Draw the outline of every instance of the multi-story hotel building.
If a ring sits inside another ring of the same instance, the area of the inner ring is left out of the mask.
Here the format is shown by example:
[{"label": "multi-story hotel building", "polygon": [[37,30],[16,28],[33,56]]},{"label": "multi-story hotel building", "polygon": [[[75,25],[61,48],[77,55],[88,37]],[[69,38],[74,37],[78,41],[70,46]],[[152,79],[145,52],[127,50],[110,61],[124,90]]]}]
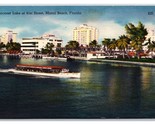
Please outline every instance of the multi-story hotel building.
[{"label": "multi-story hotel building", "polygon": [[17,33],[14,33],[14,32],[10,30],[5,33],[6,34],[1,35],[0,40],[2,42],[5,44],[7,44],[9,42],[17,42]]},{"label": "multi-story hotel building", "polygon": [[77,41],[77,43],[78,41],[80,45],[85,45],[83,46],[89,45],[90,42],[94,40],[98,41],[98,32],[97,28],[90,26],[86,25],[88,24],[84,24],[79,27],[75,27],[73,31],[73,40]]},{"label": "multi-story hotel building", "polygon": [[56,35],[48,34],[44,34],[43,36],[34,38],[22,38],[22,42],[21,47],[22,52],[26,54],[33,54],[37,51],[35,50],[40,50],[40,52],[42,48],[45,48],[46,44],[49,43],[53,43],[54,45],[54,47],[59,47],[61,46],[63,41],[61,41],[63,40],[54,36]]}]

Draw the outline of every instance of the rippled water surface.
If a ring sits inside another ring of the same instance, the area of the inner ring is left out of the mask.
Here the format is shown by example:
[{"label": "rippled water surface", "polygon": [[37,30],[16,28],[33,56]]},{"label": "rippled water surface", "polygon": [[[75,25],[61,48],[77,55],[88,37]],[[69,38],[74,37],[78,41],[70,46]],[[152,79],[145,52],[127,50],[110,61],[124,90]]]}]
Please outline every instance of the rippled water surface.
[{"label": "rippled water surface", "polygon": [[48,65],[55,65],[64,66],[68,68],[74,72],[81,72],[81,79],[66,79],[45,77],[17,75],[14,74],[0,73],[0,118],[67,118],[132,118],[155,118],[155,68],[125,65],[114,65],[102,63],[96,63],[81,61],[64,62],[62,61],[55,61],[39,59],[14,59],[6,57],[0,57],[0,69],[14,68],[16,64],[25,64]]}]

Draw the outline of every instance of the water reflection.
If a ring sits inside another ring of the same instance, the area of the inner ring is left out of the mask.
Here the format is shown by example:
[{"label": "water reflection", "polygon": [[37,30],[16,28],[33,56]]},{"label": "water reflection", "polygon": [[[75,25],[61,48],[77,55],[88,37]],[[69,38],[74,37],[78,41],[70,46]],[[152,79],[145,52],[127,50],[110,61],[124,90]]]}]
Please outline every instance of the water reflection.
[{"label": "water reflection", "polygon": [[96,71],[93,71],[94,68],[91,68],[87,66],[83,66],[85,67],[81,67],[80,71],[81,73],[81,78],[79,79],[63,79],[65,80],[61,79],[64,81],[68,84],[72,85],[76,85],[74,86],[85,89],[90,90],[96,91],[101,89],[103,86],[101,83],[95,80],[97,78],[101,79],[100,76],[101,75],[96,75]]},{"label": "water reflection", "polygon": [[150,89],[151,86],[154,82],[155,84],[155,76],[154,78],[155,74],[155,68],[147,67],[141,67],[142,71],[142,81],[143,85],[142,83],[143,89],[144,90]]},{"label": "water reflection", "polygon": [[48,62],[50,61],[41,59],[37,59],[29,58],[31,59],[21,58],[20,60],[20,64],[28,64],[41,65],[48,65],[50,63]]},{"label": "water reflection", "polygon": [[109,104],[113,110],[115,115],[117,116],[117,113],[120,113],[120,117],[123,117],[123,114],[124,116],[129,109],[131,113],[129,116],[127,114],[126,117],[129,117],[132,113],[132,115],[136,115],[140,110],[141,100],[141,70],[139,67],[135,68],[131,67],[120,67],[115,66],[114,69],[114,70],[111,74],[109,92]]},{"label": "water reflection", "polygon": [[[7,118],[7,113],[9,112],[11,116],[33,117],[66,118],[137,118],[154,117],[155,112],[154,108],[155,102],[154,97],[155,99],[155,68],[143,67],[137,66],[117,65],[102,63],[90,63],[74,61],[72,62],[64,62],[44,60],[38,59],[39,60],[29,59],[19,59],[13,60],[7,59],[10,61],[3,62],[3,60],[0,62],[1,66],[14,67],[17,63],[27,64],[50,65],[59,65],[64,66],[74,71],[81,71],[81,79],[65,79],[57,78],[41,77],[37,77],[14,75],[4,75],[0,74],[1,80],[0,78],[1,85],[0,90],[3,95],[0,96],[4,101],[0,105],[0,107],[4,107],[2,113],[0,113],[0,118],[4,113]],[[18,111],[16,113],[14,109],[18,109]],[[8,93],[4,92],[8,90]]]}]

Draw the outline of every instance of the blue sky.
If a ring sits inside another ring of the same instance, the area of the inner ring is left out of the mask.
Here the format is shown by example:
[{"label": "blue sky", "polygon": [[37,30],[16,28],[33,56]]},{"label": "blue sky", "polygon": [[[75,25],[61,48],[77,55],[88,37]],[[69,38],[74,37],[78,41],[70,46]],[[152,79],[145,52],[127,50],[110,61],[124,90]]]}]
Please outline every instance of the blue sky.
[{"label": "blue sky", "polygon": [[[33,13],[34,11],[39,12],[44,12],[48,11],[53,12],[67,12],[68,14],[69,15],[57,15],[59,14],[53,15],[46,15],[48,14],[40,15],[33,15],[35,14],[29,15],[26,14],[22,15],[23,14],[17,15],[12,15],[14,14],[8,15],[0,14],[0,34],[4,33],[8,30],[12,30],[18,33],[19,43],[21,40],[21,38],[26,37],[31,37],[40,36],[45,33],[49,33],[54,34],[58,37],[62,38],[64,40],[64,44],[65,44],[70,40],[72,40],[72,32],[74,28],[82,24],[87,24],[91,26],[93,26],[99,29],[99,42],[103,40],[105,38],[117,38],[121,35],[126,33],[125,32],[124,26],[130,22],[135,24],[135,25],[140,21],[145,24],[146,28],[155,28],[155,11],[155,7],[151,6],[1,6],[0,9],[0,13],[7,12],[31,12]],[[69,11],[70,12],[79,12],[82,14],[69,14]],[[153,12],[154,14],[152,15],[148,15],[148,12]]]}]

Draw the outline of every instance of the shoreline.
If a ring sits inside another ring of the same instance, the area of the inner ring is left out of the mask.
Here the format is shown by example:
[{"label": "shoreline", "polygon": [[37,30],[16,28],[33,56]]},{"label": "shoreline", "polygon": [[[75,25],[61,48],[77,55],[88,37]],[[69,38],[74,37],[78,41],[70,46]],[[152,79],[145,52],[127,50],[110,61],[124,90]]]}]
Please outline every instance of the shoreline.
[{"label": "shoreline", "polygon": [[[131,65],[144,66],[151,67],[155,67],[155,63],[151,62],[143,62],[129,61],[114,60],[112,59],[98,59],[100,58],[96,59],[98,58],[94,59],[96,58],[88,60],[86,57],[79,57],[71,56],[71,58],[77,60],[82,61],[97,62],[109,63],[114,64],[122,64]],[[2,56],[7,56],[20,57],[20,55],[18,54],[0,54]],[[27,58],[31,58],[33,57],[29,57]]]},{"label": "shoreline", "polygon": [[98,59],[100,58],[96,59],[98,58],[94,59],[90,59],[89,61],[86,57],[70,57],[73,58],[76,60],[83,61],[96,62],[100,62],[114,64],[122,64],[131,65],[140,66],[155,67],[155,63],[151,62],[153,63],[149,62],[143,62],[129,61],[114,60],[112,59]]},{"label": "shoreline", "polygon": [[92,59],[87,61],[94,62],[103,62],[107,63],[120,64],[134,65],[142,66],[155,67],[155,63],[143,62],[139,62],[125,61],[115,60],[101,59],[103,60],[99,59],[101,60],[97,59]]}]

